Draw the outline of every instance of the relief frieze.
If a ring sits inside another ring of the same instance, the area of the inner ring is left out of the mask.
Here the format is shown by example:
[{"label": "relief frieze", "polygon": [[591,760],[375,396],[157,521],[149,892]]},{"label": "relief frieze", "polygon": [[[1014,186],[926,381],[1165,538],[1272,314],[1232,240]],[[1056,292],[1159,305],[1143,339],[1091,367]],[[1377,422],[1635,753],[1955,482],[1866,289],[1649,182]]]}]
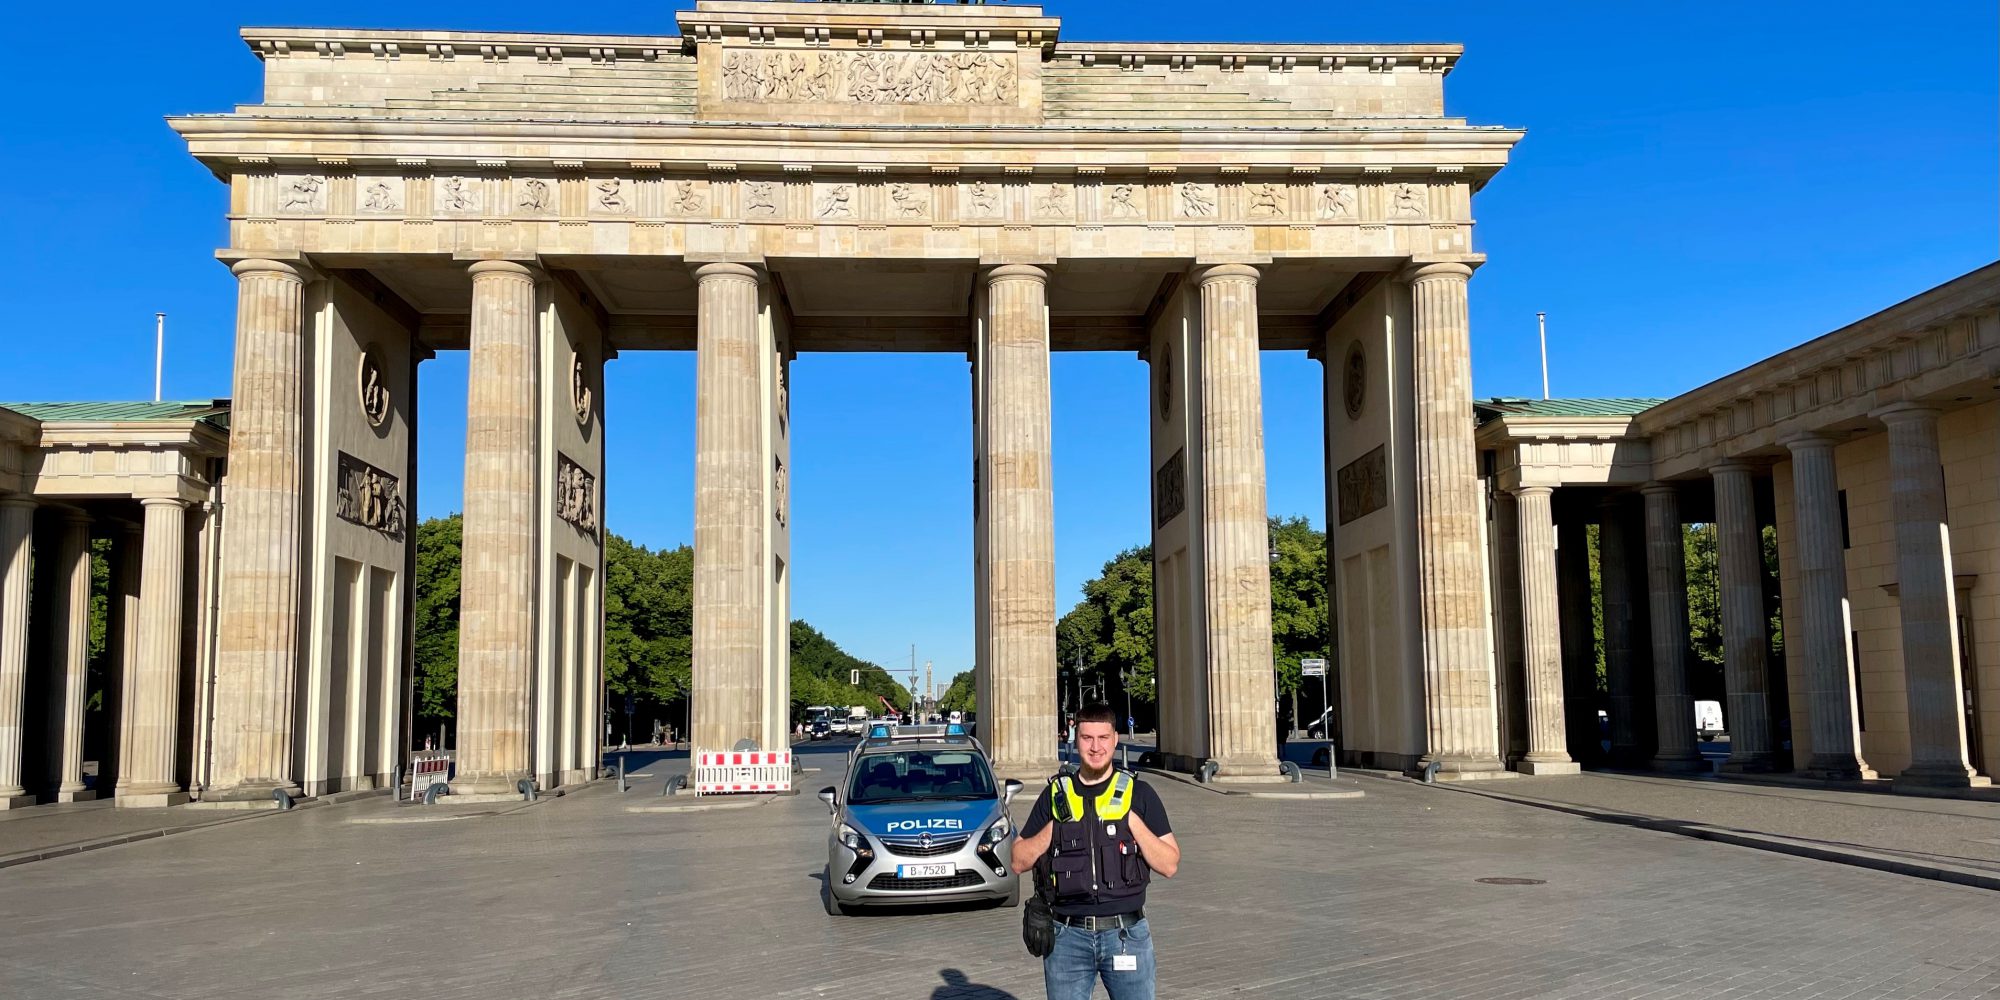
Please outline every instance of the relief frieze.
[{"label": "relief frieze", "polygon": [[338,455],[336,513],[343,520],[380,533],[393,541],[402,542],[406,528],[406,510],[400,491],[398,478],[342,451]]},{"label": "relief frieze", "polygon": [[558,452],[555,504],[557,517],[593,537],[597,534],[597,518],[596,477],[567,456]]},{"label": "relief frieze", "polygon": [[1013,105],[1017,100],[1018,80],[1015,58],[1011,53],[847,51],[842,50],[756,51],[739,49],[727,52],[722,59],[722,98],[732,102],[779,103],[854,103],[876,105]]}]

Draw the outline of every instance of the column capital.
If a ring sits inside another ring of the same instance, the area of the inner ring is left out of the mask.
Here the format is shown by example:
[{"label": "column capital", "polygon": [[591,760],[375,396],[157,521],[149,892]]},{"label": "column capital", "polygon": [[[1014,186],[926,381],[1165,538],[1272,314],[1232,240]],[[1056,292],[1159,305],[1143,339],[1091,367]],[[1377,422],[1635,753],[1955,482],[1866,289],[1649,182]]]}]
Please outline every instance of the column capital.
[{"label": "column capital", "polygon": [[1253,265],[1241,263],[1223,263],[1197,267],[1194,271],[1194,277],[1198,286],[1204,286],[1214,281],[1223,280],[1240,280],[1255,283],[1261,278],[1261,271]]},{"label": "column capital", "polygon": [[519,261],[490,259],[474,261],[467,267],[467,273],[476,281],[488,275],[510,277],[533,281],[539,278],[538,270]]},{"label": "column capital", "polygon": [[9,495],[0,498],[0,509],[21,509],[32,510],[40,506],[31,495]]},{"label": "column capital", "polygon": [[1042,266],[1024,263],[1009,263],[996,266],[987,271],[985,277],[989,283],[1004,281],[1031,281],[1046,284],[1049,272]]},{"label": "column capital", "polygon": [[241,280],[255,275],[267,275],[283,279],[288,279],[303,284],[307,279],[306,269],[299,264],[262,258],[250,258],[235,261],[230,265],[232,273]]},{"label": "column capital", "polygon": [[1532,486],[1522,485],[1507,491],[1517,498],[1529,496],[1547,496],[1552,494],[1554,488],[1547,486]]},{"label": "column capital", "polygon": [[1716,464],[1710,467],[1709,471],[1712,476],[1738,473],[1753,475],[1757,472],[1759,467],[1749,462],[1734,460],[1728,460]]},{"label": "column capital", "polygon": [[80,525],[87,527],[95,522],[88,512],[78,509],[64,509],[60,515],[60,519],[65,525],[76,526]]},{"label": "column capital", "polygon": [[140,502],[142,507],[149,508],[169,506],[184,510],[188,505],[187,501],[174,497],[141,497]]},{"label": "column capital", "polygon": [[1805,451],[1828,450],[1841,443],[1839,439],[1819,432],[1807,431],[1781,438],[1780,443],[1795,454]]},{"label": "column capital", "polygon": [[732,279],[758,283],[762,283],[763,275],[761,270],[748,264],[737,262],[708,262],[693,266],[692,271],[697,281]]},{"label": "column capital", "polygon": [[1927,421],[1935,423],[1940,413],[1939,408],[1909,401],[1902,401],[1881,407],[1870,412],[1870,417],[1889,425]]},{"label": "column capital", "polygon": [[1678,487],[1672,483],[1660,481],[1651,481],[1642,486],[1640,492],[1645,496],[1651,497],[1665,495],[1678,496]]},{"label": "column capital", "polygon": [[1462,281],[1469,280],[1473,270],[1469,265],[1458,262],[1434,262],[1432,263],[1413,263],[1403,269],[1399,275],[1399,281],[1412,282],[1429,279],[1456,279]]}]

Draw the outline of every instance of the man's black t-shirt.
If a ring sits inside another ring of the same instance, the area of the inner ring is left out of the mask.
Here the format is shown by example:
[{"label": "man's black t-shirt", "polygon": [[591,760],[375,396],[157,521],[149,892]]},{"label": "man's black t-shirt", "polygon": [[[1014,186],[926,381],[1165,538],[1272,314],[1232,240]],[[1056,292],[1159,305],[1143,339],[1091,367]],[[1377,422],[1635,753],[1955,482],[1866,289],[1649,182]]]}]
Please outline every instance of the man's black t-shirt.
[{"label": "man's black t-shirt", "polygon": [[[1156,836],[1164,836],[1172,832],[1166,811],[1156,792],[1147,784],[1135,778],[1132,811],[1142,817],[1148,829]],[[1129,911],[1144,905],[1143,891],[1137,898],[1124,898],[1102,903],[1058,903],[1053,906],[1054,913],[1065,916],[1106,916]],[[1041,787],[1030,814],[1019,832],[1022,837],[1034,837],[1053,820],[1047,785]],[[1094,784],[1085,784],[1073,777],[1076,791],[1084,798],[1086,819],[1095,822],[1095,798],[1105,790],[1112,777],[1108,774],[1104,781]]]}]

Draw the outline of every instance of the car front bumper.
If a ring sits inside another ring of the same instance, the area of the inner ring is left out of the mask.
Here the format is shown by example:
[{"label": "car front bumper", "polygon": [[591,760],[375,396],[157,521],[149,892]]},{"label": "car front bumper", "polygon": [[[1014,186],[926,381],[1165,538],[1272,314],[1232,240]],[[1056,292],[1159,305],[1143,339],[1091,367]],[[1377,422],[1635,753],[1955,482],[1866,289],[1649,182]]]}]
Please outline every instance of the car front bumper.
[{"label": "car front bumper", "polygon": [[[1019,878],[1008,865],[1015,837],[1011,835],[996,844],[981,844],[977,835],[954,853],[934,856],[909,856],[896,854],[879,839],[870,835],[861,853],[847,847],[835,837],[829,839],[829,890],[836,901],[853,905],[913,905],[962,900],[1004,899],[1015,893]],[[954,875],[942,878],[904,879],[897,877],[900,865],[952,863]]]}]

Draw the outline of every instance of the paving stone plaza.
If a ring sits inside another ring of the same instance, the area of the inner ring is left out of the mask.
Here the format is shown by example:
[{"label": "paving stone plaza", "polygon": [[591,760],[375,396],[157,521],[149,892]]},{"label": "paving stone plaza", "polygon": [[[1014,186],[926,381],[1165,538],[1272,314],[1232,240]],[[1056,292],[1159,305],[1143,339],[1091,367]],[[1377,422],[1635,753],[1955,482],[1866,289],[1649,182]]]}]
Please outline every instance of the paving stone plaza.
[{"label": "paving stone plaza", "polygon": [[[305,998],[881,998],[995,1000],[1040,998],[1041,969],[1021,948],[1019,910],[979,907],[829,918],[818,899],[828,817],[810,793],[728,810],[659,812],[661,782],[680,765],[637,756],[631,792],[605,781],[563,798],[440,812],[374,798],[259,817],[162,839],[0,870],[0,994],[10,997]],[[1155,888],[1148,906],[1160,950],[1160,997],[1505,998],[1978,998],[2000,993],[1991,929],[2000,925],[2000,893],[1681,837],[1404,781],[1358,778],[1364,799],[1286,801],[1230,796],[1172,781],[1156,782],[1187,855],[1180,876]],[[1924,824],[1904,799],[1874,795],[1875,806],[1847,806],[1868,829]],[[839,752],[808,755],[807,791],[840,778]],[[1952,833],[2000,867],[2000,845],[1969,842],[1978,825]],[[1511,791],[1549,782],[1617,782],[1617,777],[1523,778]],[[1481,878],[1540,879],[1541,885],[1483,885]],[[1985,836],[2000,839],[2000,821],[1988,816]]]}]

